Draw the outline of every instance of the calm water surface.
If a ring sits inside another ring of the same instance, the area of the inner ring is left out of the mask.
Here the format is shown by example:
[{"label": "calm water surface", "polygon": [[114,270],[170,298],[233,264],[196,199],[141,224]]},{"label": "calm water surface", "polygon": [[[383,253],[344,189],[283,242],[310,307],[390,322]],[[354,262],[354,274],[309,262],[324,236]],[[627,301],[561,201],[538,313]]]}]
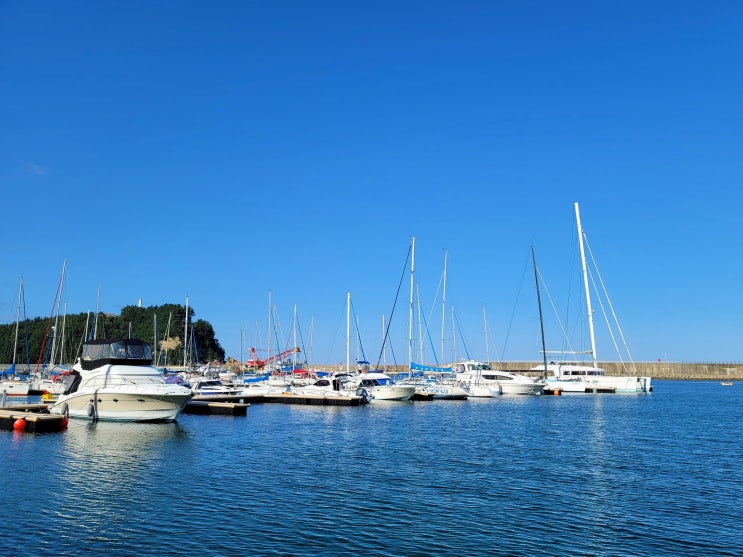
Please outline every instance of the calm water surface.
[{"label": "calm water surface", "polygon": [[307,407],[272,404],[251,405],[247,417],[183,415],[176,424],[115,424],[72,421],[68,430],[58,434],[20,434],[2,431],[4,527],[0,529],[0,555],[211,555],[359,556],[530,555],[582,556],[743,555],[743,535],[739,523],[743,508],[742,450],[743,382],[727,388],[716,382],[657,381],[651,395],[576,395],[423,402],[377,402],[357,408]]}]

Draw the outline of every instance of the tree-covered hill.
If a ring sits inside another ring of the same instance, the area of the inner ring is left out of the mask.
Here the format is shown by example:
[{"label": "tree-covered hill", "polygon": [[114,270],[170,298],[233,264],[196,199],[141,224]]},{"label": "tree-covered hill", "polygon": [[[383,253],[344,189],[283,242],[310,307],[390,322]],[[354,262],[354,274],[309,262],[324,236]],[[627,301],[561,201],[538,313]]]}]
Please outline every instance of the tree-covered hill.
[{"label": "tree-covered hill", "polygon": [[[47,318],[36,317],[19,322],[17,347],[15,360],[18,364],[39,363],[71,364],[79,356],[82,341],[92,338],[137,338],[150,343],[158,355],[158,364],[182,365],[184,361],[184,340],[186,332],[185,322],[186,310],[184,305],[166,304],[161,306],[140,307],[136,306],[125,306],[119,315],[103,314],[85,313]],[[194,320],[195,310],[189,306],[188,335],[190,340],[185,356],[187,363],[224,362],[225,352],[215,337],[212,325],[204,320]],[[15,323],[0,325],[0,363],[12,363],[16,327]]]}]

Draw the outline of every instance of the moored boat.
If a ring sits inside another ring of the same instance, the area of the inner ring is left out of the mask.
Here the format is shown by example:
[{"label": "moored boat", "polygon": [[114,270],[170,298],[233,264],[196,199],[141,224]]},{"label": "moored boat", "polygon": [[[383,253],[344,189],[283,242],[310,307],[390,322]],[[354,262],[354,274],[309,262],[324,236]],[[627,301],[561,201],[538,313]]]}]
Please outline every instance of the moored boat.
[{"label": "moored boat", "polygon": [[523,375],[503,370],[495,370],[488,363],[471,360],[466,360],[452,365],[457,380],[468,386],[490,385],[498,387],[502,395],[542,395],[545,383]]},{"label": "moored boat", "polygon": [[379,370],[366,371],[357,375],[354,384],[358,387],[366,389],[372,395],[375,400],[391,400],[406,401],[411,399],[415,393],[416,387],[412,385],[405,385],[396,383],[389,375]]},{"label": "moored boat", "polygon": [[83,344],[82,355],[74,365],[71,372],[65,379],[65,389],[49,410],[56,414],[68,414],[70,418],[93,420],[130,422],[159,421],[175,421],[192,395],[192,391],[184,386],[166,383],[164,376],[151,364],[153,359],[150,345],[144,341],[133,339],[105,339],[89,341]]}]

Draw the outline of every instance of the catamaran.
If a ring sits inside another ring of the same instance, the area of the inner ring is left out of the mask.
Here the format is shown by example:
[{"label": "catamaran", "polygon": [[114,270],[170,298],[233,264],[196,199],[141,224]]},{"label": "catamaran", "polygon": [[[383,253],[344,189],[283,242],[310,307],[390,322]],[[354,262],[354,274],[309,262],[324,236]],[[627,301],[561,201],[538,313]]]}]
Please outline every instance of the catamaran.
[{"label": "catamaran", "polygon": [[[618,375],[607,375],[604,369],[598,366],[590,290],[584,243],[585,237],[581,224],[579,206],[577,201],[574,206],[578,235],[581,264],[588,319],[591,347],[590,351],[581,353],[592,356],[592,365],[586,365],[579,362],[558,362],[554,361],[547,363],[535,367],[530,370],[543,372],[546,385],[545,391],[551,390],[565,392],[604,392],[627,393],[649,393],[652,389],[650,376],[642,376],[634,372]],[[618,331],[624,342],[624,338],[617,322]],[[610,302],[608,304],[613,314],[613,308]],[[604,285],[599,274],[598,279]],[[622,360],[623,368],[627,368]]]}]

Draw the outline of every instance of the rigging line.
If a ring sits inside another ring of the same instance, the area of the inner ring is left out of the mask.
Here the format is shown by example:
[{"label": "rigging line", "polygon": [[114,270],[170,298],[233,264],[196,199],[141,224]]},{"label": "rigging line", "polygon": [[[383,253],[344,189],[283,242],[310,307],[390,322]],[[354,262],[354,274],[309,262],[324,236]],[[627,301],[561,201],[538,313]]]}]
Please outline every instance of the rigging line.
[{"label": "rigging line", "polygon": [[597,301],[599,305],[610,335],[612,343],[621,363],[623,371],[627,372],[627,368],[621,353],[617,344],[615,336],[613,331],[601,296],[598,296],[598,292],[597,287],[592,270],[588,267],[587,271],[594,289],[597,293]]},{"label": "rigging line", "polygon": [[525,260],[517,293],[516,300],[515,300],[505,338],[503,345],[502,353],[505,354],[507,347],[510,334],[513,324],[518,303],[523,286],[528,264],[531,257],[527,257]]},{"label": "rigging line", "polygon": [[531,248],[534,271],[536,291],[539,311],[540,326],[541,334],[541,344],[542,344],[544,372],[541,378],[546,378],[548,373],[546,351],[544,328],[541,300],[538,275],[535,255],[533,245]]},{"label": "rigging line", "polygon": [[360,333],[358,322],[358,317],[355,311],[355,307],[351,299],[351,310],[353,314],[354,318],[354,322],[356,329],[356,334],[359,345],[359,348],[361,352],[362,360],[367,362]]},{"label": "rigging line", "polygon": [[61,290],[64,277],[64,269],[66,266],[66,260],[65,260],[62,273],[55,296],[50,315],[45,332],[44,339],[43,339],[37,363],[37,370],[41,365],[43,356],[45,351],[45,347],[47,340],[52,320],[54,313],[54,308],[57,304],[57,299],[59,298]]},{"label": "rigging line", "polygon": [[499,368],[503,368],[501,358],[496,342],[492,338],[491,330],[485,313],[485,306],[483,303],[484,325],[486,338],[491,337],[489,342],[486,341],[486,350],[488,350],[491,345],[495,352],[495,360],[497,363]]},{"label": "rigging line", "polygon": [[336,329],[334,335],[330,338],[332,338],[327,357],[326,356],[326,361],[330,362],[332,356],[336,340],[339,335],[340,326],[345,320],[346,305],[345,300],[341,308],[341,313],[338,319]]},{"label": "rigging line", "polygon": [[548,287],[546,283],[540,270],[538,268],[539,277],[541,282],[544,287],[545,291],[551,307],[559,325],[561,331],[563,335],[564,341],[567,345],[569,350],[568,351],[572,353],[576,353],[573,349],[572,344],[558,313]]},{"label": "rigging line", "polygon": [[603,280],[589,244],[587,237],[584,232],[585,243],[598,279],[610,309],[620,337],[633,368],[636,367],[634,362],[627,342],[624,335],[613,305],[608,295],[608,291]]},{"label": "rigging line", "polygon": [[437,305],[437,301],[439,292],[441,291],[443,282],[445,277],[444,273],[442,272],[436,291],[435,295],[433,299],[431,309],[429,313],[428,322],[431,322],[432,320],[433,313]]},{"label": "rigging line", "polygon": [[300,344],[305,355],[307,354],[306,347],[304,343],[301,327],[301,326],[297,320],[295,327],[299,335],[300,343]]},{"label": "rigging line", "polygon": [[[389,335],[389,331],[397,302],[405,275],[412,250],[412,242],[409,247],[405,262],[403,268],[395,297],[389,319],[387,321],[385,332],[377,362],[375,367],[378,368],[382,359],[384,348]],[[394,351],[393,354],[393,361],[397,362],[394,358]]]},{"label": "rigging line", "polygon": [[27,373],[30,374],[30,355],[28,334],[28,320],[26,315],[25,296],[25,291],[22,291],[22,299],[24,322],[25,351],[26,357],[26,361]]},{"label": "rigging line", "polygon": [[[433,353],[434,360],[436,364],[436,367],[440,367],[439,363],[433,343],[430,335],[430,331],[426,320],[425,315],[419,315],[423,321],[423,325],[425,329],[426,334]],[[420,300],[419,292],[418,292],[418,297]],[[422,364],[424,362],[419,362]]]},{"label": "rigging line", "polygon": [[470,360],[471,358],[465,340],[462,328],[461,329],[461,324],[456,313],[454,313],[454,319],[458,330],[460,334],[461,341],[464,348],[467,359]]}]

